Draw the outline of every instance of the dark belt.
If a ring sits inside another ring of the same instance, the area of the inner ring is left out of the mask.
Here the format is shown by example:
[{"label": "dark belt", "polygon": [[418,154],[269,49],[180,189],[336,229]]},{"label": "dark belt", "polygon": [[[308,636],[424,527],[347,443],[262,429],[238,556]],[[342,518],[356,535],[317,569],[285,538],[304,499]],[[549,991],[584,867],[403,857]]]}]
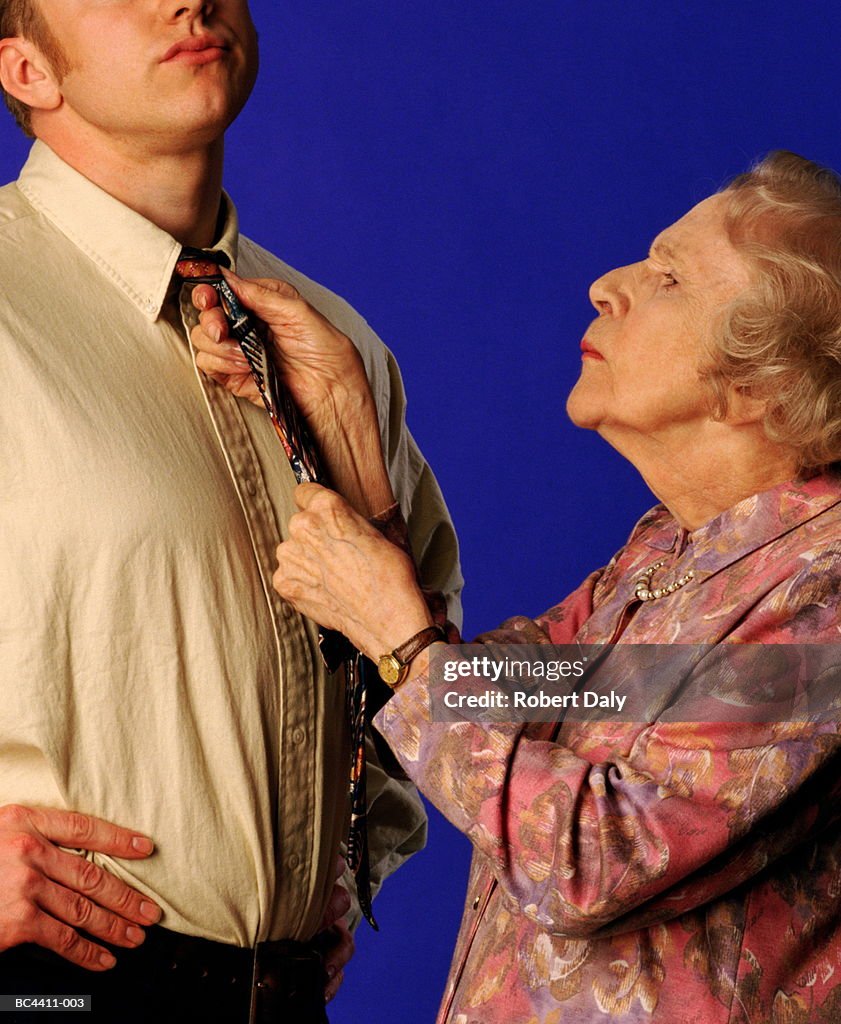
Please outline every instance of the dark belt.
[{"label": "dark belt", "polygon": [[287,941],[259,943],[253,950],[184,935],[156,926],[148,929],[145,943],[133,950],[111,947],[118,964],[107,972],[89,972],[38,946],[24,945],[0,953],[0,995],[92,995],[92,1013],[51,1011],[47,1017],[28,1012],[1,1014],[0,1024],[31,1024],[36,1018],[46,1021],[74,1019],[78,1024],[180,1024],[188,1021],[197,1024],[328,1024],[324,1001],[325,976],[322,951],[318,942],[302,943]]}]

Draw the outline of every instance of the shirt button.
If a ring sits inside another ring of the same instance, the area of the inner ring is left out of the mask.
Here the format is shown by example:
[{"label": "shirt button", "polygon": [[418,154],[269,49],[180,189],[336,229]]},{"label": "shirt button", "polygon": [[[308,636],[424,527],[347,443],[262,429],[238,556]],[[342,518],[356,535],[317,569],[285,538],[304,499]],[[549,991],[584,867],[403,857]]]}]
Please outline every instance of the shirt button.
[{"label": "shirt button", "polygon": [[472,904],[472,908],[474,911],[478,910],[480,903],[480,896],[477,896],[474,900]]},{"label": "shirt button", "polygon": [[248,494],[252,497],[256,496],[257,490],[256,484],[250,479],[245,482],[245,488]]},{"label": "shirt button", "polygon": [[152,299],[148,299],[145,303],[145,308],[148,313],[154,313],[157,307],[155,303]]},{"label": "shirt button", "polygon": [[295,870],[299,867],[300,861],[300,857],[296,854],[292,853],[287,859],[287,867],[291,870]]},{"label": "shirt button", "polygon": [[298,745],[302,744],[306,738],[306,734],[304,728],[298,727],[293,730],[292,736],[293,742]]}]

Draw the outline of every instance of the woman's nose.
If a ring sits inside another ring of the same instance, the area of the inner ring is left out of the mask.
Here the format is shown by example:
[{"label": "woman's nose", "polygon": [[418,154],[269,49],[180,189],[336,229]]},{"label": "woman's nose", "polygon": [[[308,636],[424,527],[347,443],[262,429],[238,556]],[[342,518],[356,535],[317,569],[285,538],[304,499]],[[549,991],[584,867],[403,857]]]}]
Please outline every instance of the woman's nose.
[{"label": "woman's nose", "polygon": [[632,266],[615,268],[594,281],[589,290],[589,297],[592,304],[600,315],[618,316],[626,313],[630,299],[630,287],[632,276]]}]

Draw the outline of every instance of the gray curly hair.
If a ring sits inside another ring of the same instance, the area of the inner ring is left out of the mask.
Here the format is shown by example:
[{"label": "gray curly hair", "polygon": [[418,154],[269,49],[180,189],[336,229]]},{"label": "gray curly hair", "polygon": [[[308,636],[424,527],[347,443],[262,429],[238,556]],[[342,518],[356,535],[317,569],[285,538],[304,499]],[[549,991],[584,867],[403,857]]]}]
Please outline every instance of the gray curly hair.
[{"label": "gray curly hair", "polygon": [[722,191],[728,202],[726,223],[731,241],[755,269],[755,283],[729,306],[712,342],[711,365],[703,375],[711,388],[716,414],[726,413],[728,386],[733,386],[766,402],[764,429],[770,439],[794,448],[802,471],[841,462],[841,177],[828,169],[788,151],[775,151],[729,183]]}]

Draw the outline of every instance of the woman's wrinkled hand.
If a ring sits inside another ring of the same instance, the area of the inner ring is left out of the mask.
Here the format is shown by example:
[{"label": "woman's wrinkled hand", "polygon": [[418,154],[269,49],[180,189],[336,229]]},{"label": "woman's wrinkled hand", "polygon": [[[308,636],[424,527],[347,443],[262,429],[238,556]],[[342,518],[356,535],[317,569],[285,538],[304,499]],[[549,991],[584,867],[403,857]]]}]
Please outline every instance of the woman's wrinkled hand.
[{"label": "woman's wrinkled hand", "polygon": [[257,405],[262,405],[262,400],[246,359],[239,345],[230,335],[227,320],[221,307],[218,295],[212,286],[205,284],[195,286],[192,295],[193,304],[200,310],[199,321],[191,332],[191,341],[196,350],[196,364],[206,375],[238,397],[247,399]]},{"label": "woman's wrinkled hand", "polygon": [[[368,515],[391,503],[394,499],[383,456],[377,410],[361,357],[351,340],[299,296],[295,288],[284,281],[265,279],[247,280],[223,271],[237,298],[265,324],[271,342],[274,361],[283,382],[316,441],[329,481],[362,513]],[[200,311],[199,321],[191,333],[198,367],[215,381],[239,397],[260,405],[262,400],[238,344],[232,338],[216,290],[205,284],[194,287],[193,302]]]},{"label": "woman's wrinkled hand", "polygon": [[277,592],[300,612],[327,628],[341,632],[359,649],[375,660],[390,651],[433,622],[416,578],[414,565],[406,554],[387,540],[336,493],[315,484],[302,484],[295,490],[295,500],[299,510],[289,520],[289,539],[277,548],[278,568],[272,581]]},{"label": "woman's wrinkled hand", "polygon": [[[352,342],[300,296],[293,286],[281,280],[241,278],[229,271],[222,272],[239,300],[266,325],[277,357],[276,364],[297,406],[308,421],[316,421],[327,412],[359,400],[359,394],[370,390],[361,357]],[[211,285],[200,284],[193,291],[193,304],[200,310],[199,321],[190,335],[197,352],[196,364],[212,378],[239,396],[261,404],[256,385],[248,382],[248,364],[231,334],[218,295]]]}]

